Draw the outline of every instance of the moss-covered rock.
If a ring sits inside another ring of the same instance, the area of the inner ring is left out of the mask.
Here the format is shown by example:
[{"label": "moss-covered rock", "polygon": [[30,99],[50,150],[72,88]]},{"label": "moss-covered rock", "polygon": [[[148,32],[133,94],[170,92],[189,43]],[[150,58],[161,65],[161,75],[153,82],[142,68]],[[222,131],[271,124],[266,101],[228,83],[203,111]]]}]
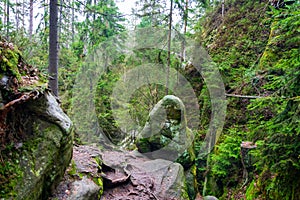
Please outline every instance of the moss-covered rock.
[{"label": "moss-covered rock", "polygon": [[72,123],[66,114],[62,111],[56,98],[46,89],[47,85],[45,81],[40,79],[43,75],[38,74],[38,70],[26,64],[17,48],[11,43],[4,41],[0,41],[0,121],[0,153],[1,157],[0,164],[0,198],[7,199],[22,199],[34,200],[47,199],[50,193],[55,187],[64,174],[65,169],[69,164],[72,155],[73,139]]},{"label": "moss-covered rock", "polygon": [[7,74],[12,75],[17,78],[18,81],[21,81],[21,74],[18,68],[18,66],[20,55],[20,51],[11,43],[4,41],[0,41],[0,74]]},{"label": "moss-covered rock", "polygon": [[172,95],[167,95],[161,100],[157,103],[150,113],[148,120],[144,127],[142,131],[137,138],[136,143],[138,150],[142,153],[144,153],[148,156],[155,158],[161,158],[174,161],[178,158],[185,153],[185,157],[190,160],[189,156],[192,157],[187,150],[192,144],[193,139],[193,135],[191,131],[186,127],[186,123],[185,108],[182,102],[179,98]]},{"label": "moss-covered rock", "polygon": [[51,123],[36,119],[34,123],[34,130],[32,139],[27,140],[23,145],[19,154],[20,158],[20,168],[23,172],[23,177],[21,178],[16,186],[15,191],[17,194],[17,199],[45,199],[55,187],[58,183],[59,179],[63,176],[64,172],[70,161],[72,145],[72,137],[69,133],[65,134],[61,131],[59,127]]},{"label": "moss-covered rock", "polygon": [[188,187],[188,192],[191,199],[195,198],[198,191],[197,189],[196,170],[195,162],[196,156],[195,157],[193,138],[194,140],[194,134],[187,126],[184,103],[177,97],[172,95],[167,95],[157,103],[149,115],[149,119],[142,132],[137,138],[136,142],[139,152],[143,153],[151,158],[161,158],[178,162],[184,167],[186,179]]},{"label": "moss-covered rock", "polygon": [[[16,107],[14,111],[9,113],[8,117],[8,121],[11,131],[21,131],[23,139],[15,138],[16,142],[9,149],[7,147],[2,151],[9,154],[4,156],[4,164],[8,165],[8,169],[1,168],[0,171],[8,173],[6,183],[1,185],[1,197],[9,199],[46,199],[62,177],[66,168],[69,164],[72,154],[73,137],[71,125],[71,122],[66,115],[61,116],[68,124],[68,129],[67,129],[52,122],[53,118],[46,118],[50,113],[39,113],[33,111],[29,108],[35,104],[34,100],[24,105]],[[54,105],[50,105],[59,108],[58,104]],[[23,125],[18,124],[22,121]],[[44,99],[39,101],[47,100],[47,98]],[[57,118],[57,121],[62,120]]]}]

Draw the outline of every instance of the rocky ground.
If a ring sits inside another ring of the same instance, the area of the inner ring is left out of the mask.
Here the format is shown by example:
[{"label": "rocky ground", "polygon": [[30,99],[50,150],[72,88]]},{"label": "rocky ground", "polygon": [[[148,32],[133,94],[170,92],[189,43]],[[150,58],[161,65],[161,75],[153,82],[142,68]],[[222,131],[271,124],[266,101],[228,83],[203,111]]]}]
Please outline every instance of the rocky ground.
[{"label": "rocky ground", "polygon": [[92,145],[88,146],[75,146],[73,150],[73,158],[71,163],[66,172],[64,179],[57,188],[50,200],[91,199],[98,199],[109,200],[136,200],[149,200],[154,199],[167,200],[188,199],[187,195],[183,167],[179,164],[160,159],[152,160],[145,157],[136,151],[131,152],[116,150],[101,150],[95,146]]}]

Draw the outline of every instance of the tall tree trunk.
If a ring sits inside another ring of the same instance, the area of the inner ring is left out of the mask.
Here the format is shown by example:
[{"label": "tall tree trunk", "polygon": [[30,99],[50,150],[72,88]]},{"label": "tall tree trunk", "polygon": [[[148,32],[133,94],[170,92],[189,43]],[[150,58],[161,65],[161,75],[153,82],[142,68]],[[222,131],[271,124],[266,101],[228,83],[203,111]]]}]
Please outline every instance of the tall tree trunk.
[{"label": "tall tree trunk", "polygon": [[204,180],[203,187],[202,195],[205,196],[206,196],[207,192],[208,176],[210,169],[210,158],[209,153],[211,150],[211,149],[215,143],[215,138],[212,137],[212,135],[209,136],[206,146],[207,144],[207,150],[206,154],[207,152],[206,168],[205,176]]},{"label": "tall tree trunk", "polygon": [[189,0],[186,0],[185,3],[185,7],[183,19],[184,21],[184,25],[183,40],[181,46],[182,44],[181,49],[181,61],[182,63],[185,59],[186,49],[185,50],[186,43],[185,38],[187,30],[188,14],[188,8]]},{"label": "tall tree trunk", "polygon": [[16,26],[16,30],[19,31],[19,8],[17,8],[21,5],[19,5],[19,1],[18,0],[14,1],[16,2],[15,11],[16,9],[15,16]]},{"label": "tall tree trunk", "polygon": [[[59,16],[58,31],[58,36],[59,40],[61,38],[62,30],[63,24],[62,26],[63,12],[63,2],[64,4],[63,0],[60,0],[59,12]],[[58,45],[58,49],[60,49],[60,45]]]},{"label": "tall tree trunk", "polygon": [[173,0],[171,0],[170,8],[169,21],[169,25],[168,42],[168,51],[167,64],[166,83],[166,95],[168,95],[169,91],[168,86],[169,88],[169,79],[171,60],[171,45],[172,29],[172,22],[173,18],[172,20],[173,10]]},{"label": "tall tree trunk", "polygon": [[222,0],[222,19],[224,19],[225,7],[225,0]]},{"label": "tall tree trunk", "polygon": [[75,39],[74,34],[75,36],[75,30],[74,26],[75,22],[75,7],[74,9],[75,3],[74,4],[75,0],[73,0],[72,3],[72,12],[71,25],[72,39],[72,43],[74,43]]},{"label": "tall tree trunk", "polygon": [[27,4],[26,0],[23,0],[22,7],[22,28],[25,29],[25,14],[26,16],[25,12],[25,8],[27,5]]},{"label": "tall tree trunk", "polygon": [[9,28],[10,21],[9,16],[10,18],[10,4],[9,0],[6,0],[6,27],[7,25],[6,30],[6,37],[9,38],[9,30],[10,26]]},{"label": "tall tree trunk", "polygon": [[[1,5],[3,10],[3,17],[2,15],[3,19],[3,22],[1,24],[1,30],[4,30],[5,29],[6,19],[6,1],[2,2],[4,1],[1,1],[1,4],[3,3],[3,6]],[[2,21],[2,18],[1,19]]]},{"label": "tall tree trunk", "polygon": [[33,30],[33,0],[30,0],[29,7],[29,38],[32,38]]},{"label": "tall tree trunk", "polygon": [[[94,12],[93,15],[93,21],[97,20],[96,19],[96,12]],[[94,4],[93,2],[94,6],[93,4],[95,10],[97,4],[97,0],[94,0]]]},{"label": "tall tree trunk", "polygon": [[56,0],[50,0],[50,21],[49,40],[49,63],[48,72],[50,76],[49,81],[49,86],[52,91],[53,91],[54,95],[58,96],[58,29],[57,25],[58,21],[58,5],[57,7],[58,1]]},{"label": "tall tree trunk", "polygon": [[[183,18],[184,22],[184,26],[183,39],[181,45],[181,56],[180,61],[181,59],[181,66],[182,64],[185,60],[186,52],[185,45],[186,47],[186,41],[185,39],[187,30],[188,14],[188,8],[189,0],[186,0],[185,3],[184,13]],[[177,69],[177,85],[179,82],[179,69]]]}]

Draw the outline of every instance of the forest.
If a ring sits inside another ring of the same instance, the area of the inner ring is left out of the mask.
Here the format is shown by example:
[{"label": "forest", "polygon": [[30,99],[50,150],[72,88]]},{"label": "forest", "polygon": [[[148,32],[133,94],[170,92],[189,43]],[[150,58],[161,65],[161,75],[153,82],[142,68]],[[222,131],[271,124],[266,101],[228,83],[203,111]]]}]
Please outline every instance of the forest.
[{"label": "forest", "polygon": [[300,0],[69,0],[0,0],[0,199],[35,200],[115,200],[119,199],[138,200],[243,200],[300,200]]}]

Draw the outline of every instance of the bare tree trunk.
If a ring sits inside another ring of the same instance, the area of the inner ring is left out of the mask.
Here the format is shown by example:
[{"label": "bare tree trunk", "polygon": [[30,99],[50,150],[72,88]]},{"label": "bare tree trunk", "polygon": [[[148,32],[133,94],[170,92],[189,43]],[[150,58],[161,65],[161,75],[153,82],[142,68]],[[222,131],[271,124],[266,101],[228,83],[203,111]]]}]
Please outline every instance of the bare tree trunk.
[{"label": "bare tree trunk", "polygon": [[10,4],[9,0],[7,0],[6,3],[6,27],[7,25],[6,30],[6,35],[8,39],[9,37],[9,30],[10,18],[9,20],[10,14]]},{"label": "bare tree trunk", "polygon": [[54,95],[58,96],[58,29],[57,25],[58,21],[58,5],[57,7],[58,1],[56,0],[50,0],[50,21],[49,40],[49,63],[48,72],[50,76],[49,81],[49,86],[52,91],[53,91]]},{"label": "bare tree trunk", "polygon": [[186,43],[185,38],[187,31],[188,14],[188,8],[189,0],[186,0],[185,4],[184,17],[184,34],[183,32],[184,38],[182,44],[182,50],[181,61],[183,62],[185,59],[186,54],[185,43]]},{"label": "bare tree trunk", "polygon": [[72,19],[71,25],[72,39],[72,43],[74,43],[75,39],[74,34],[75,36],[74,22],[75,24],[75,7],[74,9],[75,3],[74,2],[76,1],[73,0],[72,3],[72,17],[71,21]]},{"label": "bare tree trunk", "polygon": [[[60,7],[59,12],[60,10],[59,14],[59,18],[58,29],[58,38],[61,38],[62,30],[62,28],[63,24],[62,26],[63,12],[63,2],[64,4],[63,0],[60,0],[60,4],[59,9]],[[60,49],[60,45],[58,45],[58,49]]]},{"label": "bare tree trunk", "polygon": [[16,2],[15,9],[16,10],[15,14],[16,28],[17,32],[19,29],[19,11],[18,7],[20,6],[19,3],[19,1],[18,0],[14,1]]},{"label": "bare tree trunk", "polygon": [[[189,0],[186,0],[185,2],[185,6],[183,18],[184,22],[184,27],[183,38],[182,38],[180,58],[181,62],[180,64],[182,65],[182,64],[185,60],[186,52],[186,48],[185,50],[186,43],[185,38],[187,30],[188,14],[188,8]],[[179,84],[179,69],[177,69],[177,84]]]},{"label": "bare tree trunk", "polygon": [[23,0],[22,7],[22,26],[24,30],[25,28],[25,14],[26,16],[25,12],[25,8],[27,4],[26,0]]},{"label": "bare tree trunk", "polygon": [[168,95],[169,91],[168,86],[169,88],[169,79],[171,60],[171,45],[172,29],[172,23],[173,7],[173,0],[171,0],[170,10],[169,19],[169,25],[168,42],[168,53],[167,64],[166,83],[166,95]]},{"label": "bare tree trunk", "polygon": [[[1,18],[2,21],[2,16],[3,18],[3,23],[1,23],[1,30],[4,30],[6,22],[6,1],[1,1],[1,6],[3,10],[3,16],[2,15]],[[3,2],[3,7],[2,5]]]},{"label": "bare tree trunk", "polygon": [[222,18],[224,18],[225,8],[225,0],[222,0]]},{"label": "bare tree trunk", "polygon": [[29,36],[30,40],[32,38],[33,30],[33,0],[30,0],[29,7]]}]

